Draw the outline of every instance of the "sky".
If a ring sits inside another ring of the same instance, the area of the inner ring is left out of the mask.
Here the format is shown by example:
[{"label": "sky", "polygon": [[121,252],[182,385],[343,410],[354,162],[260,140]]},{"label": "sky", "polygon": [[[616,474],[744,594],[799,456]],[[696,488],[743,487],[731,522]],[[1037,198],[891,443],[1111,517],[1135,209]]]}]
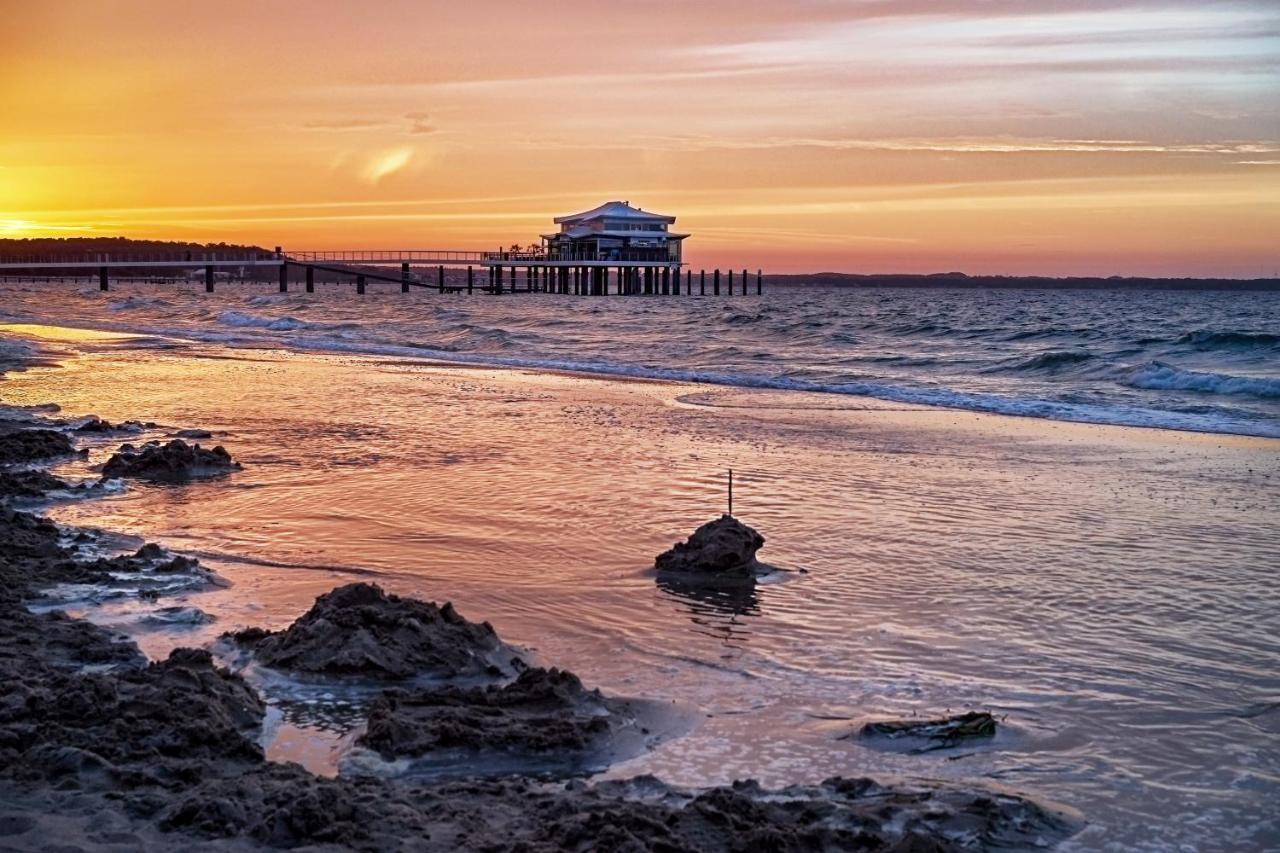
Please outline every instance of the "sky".
[{"label": "sky", "polygon": [[0,0],[0,237],[104,235],[281,245],[289,249],[362,248],[478,249],[532,243],[559,216],[615,199],[677,217],[691,264],[791,272],[940,272],[1076,275],[1271,276],[1280,266],[1280,4],[1272,0],[1119,0],[655,0],[606,2],[381,0],[165,0]]}]

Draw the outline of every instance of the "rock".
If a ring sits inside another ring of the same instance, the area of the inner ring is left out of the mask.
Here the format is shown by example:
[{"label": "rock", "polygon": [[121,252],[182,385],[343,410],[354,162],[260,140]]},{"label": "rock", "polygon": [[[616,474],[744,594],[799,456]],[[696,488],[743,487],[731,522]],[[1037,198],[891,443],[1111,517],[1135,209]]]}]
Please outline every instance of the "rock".
[{"label": "rock", "polygon": [[181,482],[224,475],[242,469],[220,445],[209,451],[198,444],[190,445],[178,438],[163,445],[152,441],[139,449],[126,443],[103,467],[104,477],[127,477],[159,482]]},{"label": "rock", "polygon": [[991,737],[996,734],[997,722],[989,712],[971,712],[960,715],[930,720],[898,720],[868,722],[862,729],[863,736],[884,736],[892,739],[908,737],[942,741],[948,744],[965,739]]},{"label": "rock", "polygon": [[39,428],[11,430],[0,432],[0,465],[13,465],[41,461],[77,453],[73,444],[66,435],[55,430]]},{"label": "rock", "polygon": [[9,732],[10,753],[0,753],[0,764],[21,762],[23,777],[44,776],[50,772],[49,760],[33,750],[38,746],[69,747],[90,753],[115,766],[137,764],[158,775],[181,772],[181,766],[200,760],[235,760],[257,764],[263,756],[254,738],[265,712],[264,704],[243,680],[214,665],[207,650],[175,649],[166,660],[148,666],[109,673],[44,673],[38,684],[8,666],[4,683],[16,685],[0,707],[0,730]]},{"label": "rock", "polygon": [[28,470],[24,471],[0,471],[0,499],[13,497],[28,498],[38,498],[50,491],[69,488],[69,484],[41,470]]},{"label": "rock", "polygon": [[209,624],[215,621],[215,617],[195,607],[189,606],[169,606],[160,608],[141,619],[142,624],[159,628],[181,628]]},{"label": "rock", "polygon": [[270,667],[297,672],[400,680],[420,675],[448,676],[483,675],[502,676],[522,667],[518,654],[500,641],[489,623],[471,623],[459,615],[448,602],[442,606],[387,594],[375,584],[357,583],[338,588],[317,598],[312,608],[284,631],[270,632],[245,631],[224,636],[252,649],[255,660]]},{"label": "rock", "polygon": [[96,416],[91,416],[89,420],[77,427],[75,431],[82,432],[93,432],[98,433],[115,431],[115,427],[109,422]]},{"label": "rock", "polygon": [[93,415],[88,421],[76,428],[76,432],[93,433],[126,432],[141,432],[148,426],[136,420],[126,421],[114,426],[110,422]]},{"label": "rock", "polygon": [[727,514],[701,526],[683,543],[679,543],[655,559],[655,568],[661,572],[696,574],[728,578],[753,578],[757,570],[756,553],[766,541],[758,532]]},{"label": "rock", "polygon": [[206,440],[212,438],[212,434],[209,430],[201,429],[183,429],[175,432],[171,435],[178,438]]},{"label": "rock", "polygon": [[587,690],[573,673],[556,669],[533,668],[523,671],[515,681],[501,686],[407,690],[390,690],[370,705],[366,730],[357,743],[380,753],[384,759],[419,756],[438,750],[453,749],[530,753],[581,753],[599,745],[624,714],[623,703],[605,698],[598,690]]}]

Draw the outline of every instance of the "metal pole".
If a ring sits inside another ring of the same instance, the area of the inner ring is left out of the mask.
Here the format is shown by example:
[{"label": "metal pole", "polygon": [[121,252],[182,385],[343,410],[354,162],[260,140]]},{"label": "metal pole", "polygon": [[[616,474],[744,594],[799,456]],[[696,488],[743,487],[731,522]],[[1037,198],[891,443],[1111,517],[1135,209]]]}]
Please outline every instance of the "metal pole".
[{"label": "metal pole", "polygon": [[409,281],[409,263],[406,261],[401,263],[401,293],[408,293],[410,288]]}]

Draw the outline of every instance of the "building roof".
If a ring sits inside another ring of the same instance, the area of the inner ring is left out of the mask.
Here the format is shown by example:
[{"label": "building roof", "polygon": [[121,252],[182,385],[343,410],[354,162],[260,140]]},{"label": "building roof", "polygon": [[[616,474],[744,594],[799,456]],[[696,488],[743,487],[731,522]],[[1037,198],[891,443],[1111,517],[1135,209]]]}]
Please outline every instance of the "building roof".
[{"label": "building roof", "polygon": [[606,217],[617,219],[626,219],[636,221],[657,221],[671,223],[676,221],[675,217],[648,212],[631,206],[628,202],[620,201],[610,201],[591,210],[572,215],[557,217],[553,220],[555,224],[561,224],[592,220]]},{"label": "building roof", "polygon": [[585,227],[575,227],[567,231],[540,235],[545,238],[550,239],[565,237],[572,239],[579,239],[585,237],[595,237],[626,238],[652,240],[656,239],[675,240],[687,238],[689,234],[678,234],[670,232],[648,231],[603,230],[598,231]]}]

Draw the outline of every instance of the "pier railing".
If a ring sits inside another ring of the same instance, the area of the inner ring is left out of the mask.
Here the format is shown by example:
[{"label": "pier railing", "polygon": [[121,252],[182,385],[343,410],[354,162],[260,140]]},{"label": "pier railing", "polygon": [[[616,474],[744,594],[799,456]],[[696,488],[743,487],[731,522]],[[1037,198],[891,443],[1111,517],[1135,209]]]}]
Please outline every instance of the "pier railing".
[{"label": "pier railing", "polygon": [[511,251],[483,252],[481,262],[493,264],[502,262],[516,264],[572,263],[576,262],[596,264],[601,263],[618,264],[635,263],[676,265],[681,263],[680,258],[674,258],[665,250],[605,250],[597,251],[554,249],[548,251]]}]

